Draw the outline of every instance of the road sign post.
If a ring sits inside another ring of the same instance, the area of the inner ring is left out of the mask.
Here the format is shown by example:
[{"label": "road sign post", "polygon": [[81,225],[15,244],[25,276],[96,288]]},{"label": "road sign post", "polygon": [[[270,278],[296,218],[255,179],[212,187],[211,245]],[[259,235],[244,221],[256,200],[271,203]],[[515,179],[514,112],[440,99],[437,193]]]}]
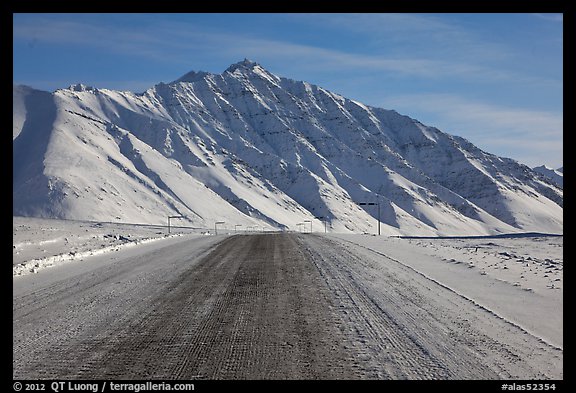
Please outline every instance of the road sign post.
[{"label": "road sign post", "polygon": [[180,218],[184,218],[184,216],[168,216],[168,234],[172,233],[171,232],[171,225],[170,221],[171,219]]},{"label": "road sign post", "polygon": [[215,227],[215,235],[217,235],[217,225],[226,223],[222,221],[218,221],[220,222],[215,222],[214,229]]}]

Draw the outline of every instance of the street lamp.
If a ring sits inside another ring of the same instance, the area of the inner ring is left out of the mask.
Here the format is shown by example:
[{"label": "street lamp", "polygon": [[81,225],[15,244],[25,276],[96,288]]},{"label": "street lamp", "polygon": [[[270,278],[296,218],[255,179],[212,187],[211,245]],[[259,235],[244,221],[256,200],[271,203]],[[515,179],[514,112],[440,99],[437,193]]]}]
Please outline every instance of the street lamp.
[{"label": "street lamp", "polygon": [[169,235],[171,231],[170,220],[176,218],[184,218],[184,216],[178,215],[176,216],[168,216],[168,233]]},{"label": "street lamp", "polygon": [[371,206],[377,205],[378,207],[378,235],[380,235],[380,206],[379,202],[375,203],[371,202],[370,203],[362,202],[363,203],[358,203],[358,205],[362,206],[366,205]]},{"label": "street lamp", "polygon": [[310,222],[310,233],[312,233],[312,221],[310,220],[304,220],[304,223],[308,222],[309,224]]},{"label": "street lamp", "polygon": [[217,225],[226,223],[222,221],[218,221],[220,222],[215,222],[215,235],[217,235]]}]

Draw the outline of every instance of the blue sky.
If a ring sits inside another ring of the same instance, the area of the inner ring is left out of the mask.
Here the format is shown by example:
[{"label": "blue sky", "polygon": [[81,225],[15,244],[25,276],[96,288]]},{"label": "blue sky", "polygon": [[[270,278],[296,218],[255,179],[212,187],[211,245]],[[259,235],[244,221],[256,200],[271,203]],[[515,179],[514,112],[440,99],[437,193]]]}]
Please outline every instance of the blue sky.
[{"label": "blue sky", "polygon": [[274,74],[297,80],[304,80],[369,105],[395,110],[448,133],[464,137],[485,151],[513,159],[530,166],[545,164],[555,168],[563,166],[563,15],[558,14],[315,14],[13,14],[13,82],[51,91],[80,82],[97,87],[141,92],[159,82],[171,82],[191,70],[221,73],[231,64],[247,58],[257,62]]}]

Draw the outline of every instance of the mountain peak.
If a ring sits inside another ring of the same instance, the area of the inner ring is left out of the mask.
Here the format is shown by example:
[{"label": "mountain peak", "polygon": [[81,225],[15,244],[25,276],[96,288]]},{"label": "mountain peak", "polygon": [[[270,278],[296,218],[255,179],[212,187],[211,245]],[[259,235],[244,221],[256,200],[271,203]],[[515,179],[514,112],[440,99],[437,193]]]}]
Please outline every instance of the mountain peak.
[{"label": "mountain peak", "polygon": [[173,82],[173,83],[184,82],[195,82],[203,78],[207,75],[209,75],[209,73],[202,71],[190,71],[178,79]]},{"label": "mountain peak", "polygon": [[[563,189],[519,163],[487,153],[461,138],[454,137],[395,112],[357,103],[317,86],[276,76],[253,61],[245,59],[221,74],[198,72],[186,73],[174,87],[159,82],[142,96],[102,89],[96,94],[70,94],[69,90],[41,94],[13,88],[13,214],[51,217],[158,224],[171,215],[185,216],[196,228],[209,228],[219,221],[250,227],[293,229],[305,219],[321,229],[320,215],[331,232],[372,232],[378,223],[375,216],[380,212],[385,234],[424,236],[472,235],[520,232],[563,233]],[[378,202],[379,208],[357,208],[359,201]],[[90,88],[76,84],[72,89],[85,92]]]},{"label": "mountain peak", "polygon": [[253,78],[257,78],[263,80],[267,83],[273,85],[278,86],[280,79],[279,77],[273,74],[264,68],[259,64],[251,60],[245,58],[243,61],[233,64],[227,68],[224,74],[229,74],[235,77],[241,75],[244,77]]},{"label": "mountain peak", "polygon": [[76,83],[78,84],[73,84],[68,87],[68,91],[69,90],[77,92],[90,91],[94,91],[96,90],[94,87],[86,85],[81,83]]},{"label": "mountain peak", "polygon": [[[258,67],[262,68],[259,64],[246,58],[244,60],[233,64],[228,67],[225,71],[226,72],[234,73],[237,70],[246,70],[250,71],[255,69],[253,68]],[[188,82],[190,83],[199,81],[208,75],[210,75],[210,73],[203,71],[191,71],[170,83]]]},{"label": "mountain peak", "polygon": [[542,175],[546,178],[551,181],[556,185],[562,188],[563,186],[563,168],[554,169],[546,165],[542,165],[537,167],[531,168],[536,172]]},{"label": "mountain peak", "polygon": [[240,69],[245,69],[250,70],[254,68],[255,66],[259,66],[259,64],[253,61],[246,58],[244,60],[231,65],[225,70],[232,73],[237,70]]}]

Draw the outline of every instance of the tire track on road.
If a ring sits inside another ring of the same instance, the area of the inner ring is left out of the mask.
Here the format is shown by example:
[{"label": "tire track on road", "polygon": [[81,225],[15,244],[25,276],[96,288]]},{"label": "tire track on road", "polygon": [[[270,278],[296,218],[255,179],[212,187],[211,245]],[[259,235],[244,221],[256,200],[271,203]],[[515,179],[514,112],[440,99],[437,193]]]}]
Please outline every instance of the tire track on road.
[{"label": "tire track on road", "polygon": [[[14,323],[13,377],[19,379],[415,379],[443,379],[548,378],[548,374],[538,369],[538,352],[546,347],[529,336],[518,337],[502,329],[511,328],[488,314],[483,316],[467,302],[441,286],[380,256],[315,235],[285,234],[233,235],[202,250],[194,243],[180,243],[174,248],[157,249],[149,254],[120,261],[86,275],[29,291],[13,299]],[[488,328],[499,329],[497,335],[488,332]]]},{"label": "tire track on road", "polygon": [[[43,337],[45,346],[32,357],[25,357],[15,360],[14,377],[29,379],[45,378],[116,379],[289,379],[360,378],[368,375],[357,362],[355,353],[348,348],[330,309],[331,296],[318,273],[300,251],[292,235],[265,234],[228,237],[204,256],[197,259],[178,259],[177,275],[161,269],[154,269],[155,264],[145,259],[131,262],[137,266],[149,268],[142,280],[131,280],[129,272],[116,282],[107,275],[103,282],[89,281],[86,286],[92,288],[89,296],[82,291],[82,286],[73,289],[63,286],[55,304],[34,316],[34,324],[47,326],[62,321],[60,311],[53,315],[50,310],[62,310],[62,298],[80,314],[82,309],[97,309],[85,315],[106,315],[106,308],[113,303],[113,316],[126,315],[110,323],[94,323],[88,328],[82,327],[82,318],[79,314],[66,325],[64,336],[56,337],[48,329]],[[114,286],[123,286],[124,280],[130,281],[129,292],[120,292],[127,302],[111,298]],[[25,306],[16,299],[21,315],[30,315]],[[154,258],[169,258],[174,251],[155,254]],[[26,303],[34,304],[33,295]]]},{"label": "tire track on road", "polygon": [[319,236],[307,236],[300,239],[301,245],[313,260],[328,284],[340,300],[343,308],[350,317],[350,325],[360,326],[350,336],[367,336],[366,351],[382,362],[393,378],[428,379],[486,379],[503,378],[545,379],[562,377],[561,360],[562,352],[493,315],[480,310],[468,301],[439,283],[426,277],[394,260],[381,259],[382,255],[365,252]]},{"label": "tire track on road", "polygon": [[[376,302],[363,283],[357,280],[354,273],[347,265],[364,265],[363,261],[340,246],[315,237],[309,237],[301,240],[303,247],[340,303],[340,309],[347,319],[346,325],[354,328],[349,330],[350,340],[356,343],[358,350],[362,352],[366,363],[376,365],[379,377],[389,379],[457,379],[467,374],[479,378],[498,378],[496,374],[476,362],[471,363],[460,354],[456,354],[454,347],[443,346],[441,342],[435,344],[441,349],[433,348],[431,342],[422,337],[422,329],[431,328],[422,319],[423,313],[416,315],[408,315],[406,309],[410,307],[410,292],[403,292],[408,288],[393,279],[381,284],[386,285],[386,302]],[[404,320],[395,315],[404,308]],[[455,362],[446,361],[450,357],[457,358]],[[429,332],[437,338],[441,338],[438,333]]]}]

